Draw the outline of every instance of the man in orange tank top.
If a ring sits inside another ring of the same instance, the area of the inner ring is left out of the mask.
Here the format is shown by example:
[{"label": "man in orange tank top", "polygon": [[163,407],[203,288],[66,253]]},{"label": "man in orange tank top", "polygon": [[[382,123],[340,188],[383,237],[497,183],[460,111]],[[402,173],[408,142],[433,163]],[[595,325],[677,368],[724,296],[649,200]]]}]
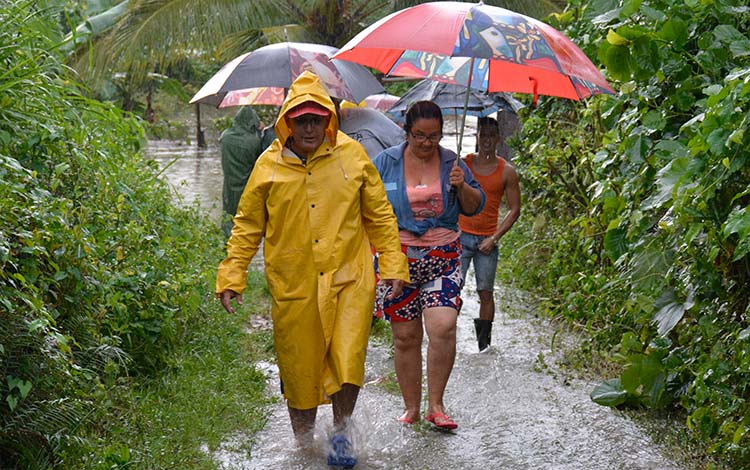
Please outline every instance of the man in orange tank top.
[{"label": "man in orange tank top", "polygon": [[[462,255],[461,259],[462,277],[465,281],[469,266],[473,260],[477,290],[480,300],[479,318],[474,320],[476,333],[480,352],[487,350],[491,343],[491,332],[495,311],[495,305],[493,291],[498,258],[498,240],[513,226],[520,214],[520,189],[517,173],[512,165],[496,154],[495,150],[500,139],[497,121],[492,118],[480,118],[478,125],[478,153],[466,155],[465,161],[486,194],[486,203],[483,210],[474,217],[459,216],[459,225],[461,232]],[[509,210],[505,216],[499,221],[499,209],[504,195]]]}]

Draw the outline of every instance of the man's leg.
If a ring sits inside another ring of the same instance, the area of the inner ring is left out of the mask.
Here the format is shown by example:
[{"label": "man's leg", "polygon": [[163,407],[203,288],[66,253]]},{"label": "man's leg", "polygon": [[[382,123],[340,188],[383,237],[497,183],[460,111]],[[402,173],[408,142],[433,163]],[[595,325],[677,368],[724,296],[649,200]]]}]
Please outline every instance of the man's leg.
[{"label": "man's leg", "polygon": [[495,246],[488,254],[478,253],[474,260],[477,285],[477,291],[480,301],[479,318],[474,320],[479,352],[486,350],[491,344],[491,337],[492,323],[495,317],[494,284],[497,266],[498,254],[498,250]]},{"label": "man's leg", "polygon": [[353,451],[351,436],[346,430],[355,406],[359,390],[359,387],[345,382],[340,390],[331,396],[334,416],[334,431],[330,443],[331,447],[328,454],[328,462],[329,466],[348,468],[352,468],[357,464],[357,459]]},{"label": "man's leg", "polygon": [[334,420],[334,426],[336,430],[342,430],[346,427],[355,407],[359,391],[359,387],[352,384],[346,383],[342,385],[341,390],[331,396]]},{"label": "man's leg", "polygon": [[460,236],[460,241],[462,249],[460,258],[462,278],[462,283],[461,287],[463,288],[466,282],[466,276],[472,260],[476,251],[475,236],[467,233],[462,233]]},{"label": "man's leg", "polygon": [[299,446],[304,447],[309,447],[313,444],[315,422],[316,418],[317,408],[307,409],[304,410],[288,407],[288,409],[292,426],[295,437]]},{"label": "man's leg", "polygon": [[480,301],[479,319],[484,320],[493,321],[495,314],[495,305],[493,292],[489,290],[479,290],[478,293]]}]

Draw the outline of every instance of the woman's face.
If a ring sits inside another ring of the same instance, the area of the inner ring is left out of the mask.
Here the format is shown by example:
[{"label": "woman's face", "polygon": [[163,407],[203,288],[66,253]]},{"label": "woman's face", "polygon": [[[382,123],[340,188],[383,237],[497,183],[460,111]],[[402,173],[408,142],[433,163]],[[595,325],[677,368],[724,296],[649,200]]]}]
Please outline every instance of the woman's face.
[{"label": "woman's face", "polygon": [[439,142],[442,137],[442,130],[440,120],[436,118],[421,118],[415,120],[409,133],[407,133],[407,144],[413,155],[419,158],[427,158],[431,157],[437,153],[437,149]]}]

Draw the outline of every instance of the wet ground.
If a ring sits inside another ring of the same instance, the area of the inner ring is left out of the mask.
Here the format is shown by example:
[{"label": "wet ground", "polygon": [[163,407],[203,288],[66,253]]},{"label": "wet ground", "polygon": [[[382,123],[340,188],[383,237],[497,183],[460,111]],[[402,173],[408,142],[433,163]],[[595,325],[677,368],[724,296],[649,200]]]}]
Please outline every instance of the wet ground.
[{"label": "wet ground", "polygon": [[[551,350],[551,332],[548,326],[522,307],[527,303],[511,291],[501,290],[496,294],[499,305],[515,305],[511,314],[505,309],[494,322],[492,349],[486,353],[477,353],[472,320],[478,313],[477,297],[468,290],[463,314],[459,317],[457,359],[445,395],[446,407],[460,427],[453,433],[436,432],[423,425],[408,428],[395,420],[402,412],[401,397],[381,385],[392,377],[393,361],[388,346],[370,343],[365,381],[354,417],[354,445],[359,458],[358,469],[561,469],[579,470],[644,469],[678,469],[686,467],[669,460],[642,430],[616,411],[596,405],[588,398],[593,383],[572,379],[561,380],[554,372],[556,353]],[[273,409],[264,430],[255,437],[241,435],[227,442],[213,456],[223,469],[328,469],[325,461],[326,441],[332,419],[330,406],[320,407],[316,431],[316,449],[311,452],[296,451],[285,403],[279,402]],[[264,364],[271,393],[276,394],[278,381],[274,364]],[[247,443],[251,438],[254,442],[248,452]]]},{"label": "wet ground", "polygon": [[[553,329],[536,318],[528,300],[516,291],[499,289],[496,293],[498,313],[493,330],[493,348],[487,353],[477,354],[472,319],[477,316],[478,302],[472,288],[468,286],[464,293],[466,302],[458,323],[458,342],[456,363],[446,391],[445,402],[449,412],[460,426],[455,433],[436,432],[423,425],[404,427],[395,420],[402,413],[402,402],[397,390],[392,388],[393,362],[390,347],[374,343],[369,346],[365,381],[354,417],[354,445],[360,461],[357,469],[399,469],[420,470],[443,469],[607,469],[677,469],[686,467],[669,460],[658,446],[630,420],[615,410],[596,405],[588,397],[594,383],[567,378],[556,370],[556,351],[552,350]],[[257,436],[237,435],[212,454],[221,469],[326,469],[325,449],[332,416],[329,405],[319,408],[315,450],[310,452],[297,451],[285,405],[280,401],[271,411],[265,428]],[[158,161],[166,179],[174,186],[176,198],[189,205],[196,199],[215,221],[219,221],[222,178],[218,151],[214,143],[204,150],[169,142],[151,142],[145,155]],[[269,393],[278,394],[278,379],[274,364],[261,364],[269,379]],[[448,138],[442,144],[455,149],[455,140]],[[473,136],[465,141],[465,147],[474,145]]]}]

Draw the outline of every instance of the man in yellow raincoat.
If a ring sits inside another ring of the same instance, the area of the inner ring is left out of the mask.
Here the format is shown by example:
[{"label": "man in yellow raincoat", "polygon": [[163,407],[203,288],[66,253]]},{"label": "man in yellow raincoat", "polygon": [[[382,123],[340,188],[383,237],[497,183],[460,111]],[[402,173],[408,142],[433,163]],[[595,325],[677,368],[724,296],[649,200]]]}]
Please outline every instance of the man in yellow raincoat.
[{"label": "man in yellow raincoat", "polygon": [[[401,251],[396,220],[378,173],[360,144],[339,131],[334,104],[314,74],[305,71],[293,83],[275,125],[276,139],[259,158],[242,195],[227,248],[227,256],[218,269],[216,290],[226,311],[233,312],[230,300],[235,297],[241,303],[241,294],[246,285],[247,267],[263,239],[265,270],[271,296],[275,346],[280,374],[294,432],[300,444],[307,444],[312,436],[318,404],[333,402],[334,429],[342,432],[353,411],[359,389],[363,383],[365,356],[370,327],[375,285],[370,243],[379,254],[381,278],[400,292],[403,284],[409,280],[407,259]],[[334,463],[329,454],[329,464],[347,466],[352,462],[351,443],[335,440],[345,435],[338,434],[333,437]]]}]

